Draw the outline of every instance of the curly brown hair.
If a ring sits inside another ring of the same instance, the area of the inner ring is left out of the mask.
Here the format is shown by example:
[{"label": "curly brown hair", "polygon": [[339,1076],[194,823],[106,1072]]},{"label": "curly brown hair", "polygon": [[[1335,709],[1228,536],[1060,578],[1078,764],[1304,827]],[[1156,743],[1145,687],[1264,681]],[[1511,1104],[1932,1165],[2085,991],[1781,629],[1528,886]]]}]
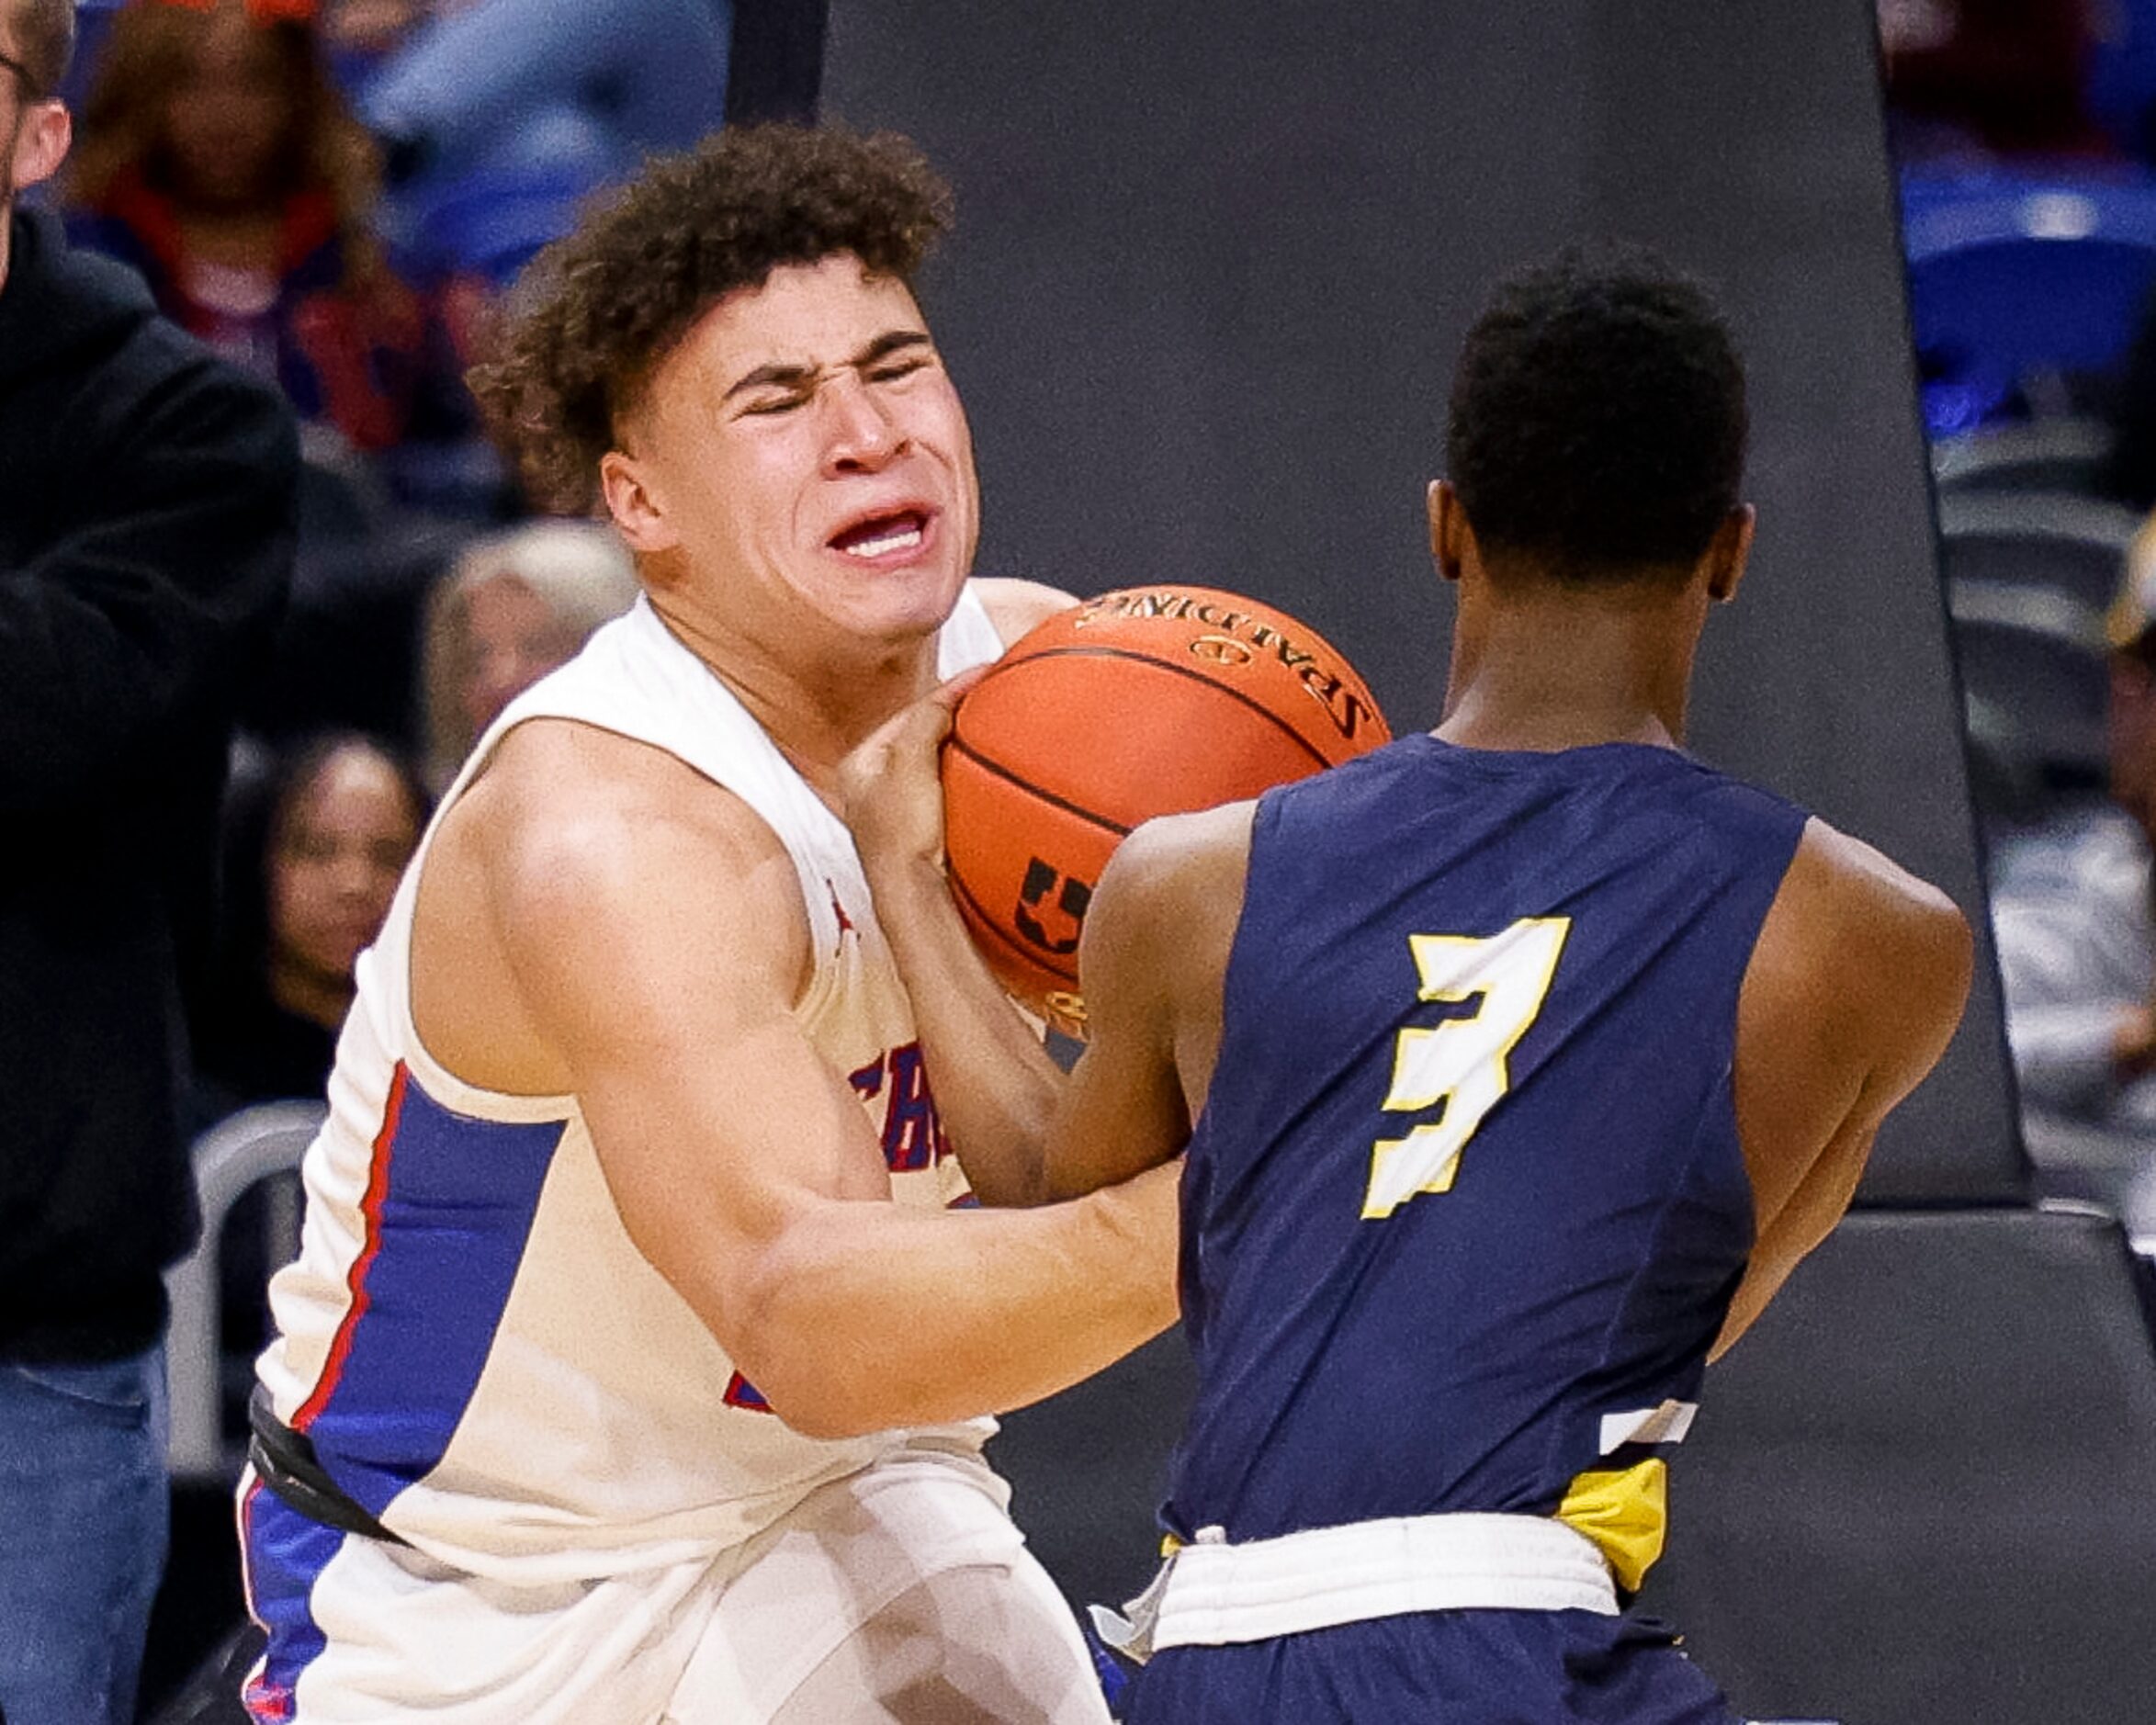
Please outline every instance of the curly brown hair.
[{"label": "curly brown hair", "polygon": [[863,135],[836,127],[764,125],[717,133],[691,152],[652,159],[631,184],[589,211],[577,231],[542,252],[515,288],[514,307],[494,334],[494,356],[468,376],[499,444],[520,468],[535,502],[566,513],[585,512],[596,502],[598,466],[660,366],[715,303],[734,290],[761,286],[774,268],[851,253],[873,274],[911,284],[929,250],[951,224],[951,191],[910,142],[891,133]]}]

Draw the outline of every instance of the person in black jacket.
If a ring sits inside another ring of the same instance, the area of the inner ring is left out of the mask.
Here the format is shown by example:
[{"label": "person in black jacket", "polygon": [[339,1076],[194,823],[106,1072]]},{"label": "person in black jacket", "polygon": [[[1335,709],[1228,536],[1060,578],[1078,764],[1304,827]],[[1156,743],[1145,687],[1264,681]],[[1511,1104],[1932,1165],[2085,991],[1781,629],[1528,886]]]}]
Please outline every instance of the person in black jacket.
[{"label": "person in black jacket", "polygon": [[0,1713],[15,1725],[127,1721],[165,1538],[162,1268],[192,1244],[198,1225],[181,1120],[186,1076],[183,994],[208,940],[218,804],[235,688],[265,652],[290,570],[298,457],[288,409],[156,316],[139,277],[68,248],[54,219],[16,207],[17,192],[51,175],[67,150],[70,120],[55,96],[73,40],[72,0],[0,0]]}]

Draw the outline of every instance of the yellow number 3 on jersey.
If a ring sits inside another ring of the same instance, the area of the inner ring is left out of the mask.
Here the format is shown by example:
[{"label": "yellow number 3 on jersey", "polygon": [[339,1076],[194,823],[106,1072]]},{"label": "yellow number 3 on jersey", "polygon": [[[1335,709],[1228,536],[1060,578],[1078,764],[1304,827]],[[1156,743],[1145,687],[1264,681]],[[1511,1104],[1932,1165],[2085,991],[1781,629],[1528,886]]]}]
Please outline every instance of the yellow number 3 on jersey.
[{"label": "yellow number 3 on jersey", "polygon": [[1404,1028],[1398,1033],[1390,1090],[1383,1105],[1387,1111],[1417,1112],[1442,1108],[1437,1121],[1414,1125],[1401,1137],[1375,1141],[1362,1218],[1383,1219],[1417,1194],[1446,1192],[1453,1181],[1461,1152],[1509,1086],[1507,1055],[1541,1010],[1570,928],[1569,917],[1520,919],[1494,937],[1413,934],[1409,941],[1420,978],[1419,998],[1427,1002],[1462,1002],[1480,994],[1482,1002],[1471,1015],[1430,1026]]}]

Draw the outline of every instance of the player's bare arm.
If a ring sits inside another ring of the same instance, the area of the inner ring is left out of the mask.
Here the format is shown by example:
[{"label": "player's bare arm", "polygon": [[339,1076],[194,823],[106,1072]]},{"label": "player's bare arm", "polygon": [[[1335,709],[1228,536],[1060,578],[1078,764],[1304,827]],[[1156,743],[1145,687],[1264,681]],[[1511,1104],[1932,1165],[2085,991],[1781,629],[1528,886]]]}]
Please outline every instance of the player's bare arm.
[{"label": "player's bare arm", "polygon": [[1862,843],[1814,819],[1809,826],[1760,934],[1740,998],[1735,1082],[1739,1129],[1755,1197],[1758,1236],[1715,1351],[1725,1350],[1761,1312],[1800,1260],[1826,1236],[1848,1207],[1881,1122],[1936,1065],[1959,1020],[1971,976],[1971,941],[1966,922],[1949,899]]},{"label": "player's bare arm", "polygon": [[[1017,1012],[977,955],[950,897],[943,871],[943,813],[936,761],[956,703],[977,677],[956,680],[883,727],[849,759],[841,773],[841,794],[883,929],[907,983],[919,1034],[943,1121],[971,1186],[986,1205],[1007,1206],[1041,1201],[1040,1151],[1064,1080],[1032,1026]],[[973,583],[1006,646],[1076,600],[1059,590],[1022,581],[984,580]]]},{"label": "player's bare arm", "polygon": [[423,1040],[459,1077],[482,1087],[577,1096],[628,1235],[791,1425],[813,1436],[838,1436],[1016,1407],[1099,1370],[1174,1320],[1172,1177],[1158,1174],[1075,1204],[1013,1213],[917,1212],[893,1206],[881,1152],[847,1083],[812,1050],[790,1012],[808,973],[807,933],[793,864],[774,836],[739,801],[659,751],[573,724],[538,721],[509,734],[487,773],[446,820],[421,886],[413,1005]]},{"label": "player's bare arm", "polygon": [[1044,1194],[1056,1199],[1095,1189],[1180,1155],[1203,1102],[1218,1052],[1226,963],[1241,906],[1255,804],[1241,802],[1202,813],[1157,819],[1141,826],[1117,849],[1098,886],[1081,934],[1079,963],[1090,1032],[1052,1126],[1044,1160]]}]

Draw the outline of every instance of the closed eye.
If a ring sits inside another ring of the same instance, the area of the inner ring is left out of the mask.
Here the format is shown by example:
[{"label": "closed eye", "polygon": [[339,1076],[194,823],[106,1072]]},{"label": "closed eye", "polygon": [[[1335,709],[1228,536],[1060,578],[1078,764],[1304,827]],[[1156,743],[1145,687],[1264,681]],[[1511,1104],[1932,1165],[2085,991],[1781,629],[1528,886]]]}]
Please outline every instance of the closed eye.
[{"label": "closed eye", "polygon": [[805,404],[809,398],[806,391],[754,400],[744,405],[739,412],[746,415],[769,416],[785,413]]},{"label": "closed eye", "polygon": [[878,382],[897,380],[926,368],[931,363],[927,355],[912,355],[908,356],[886,361],[870,368],[865,374],[869,380]]}]

